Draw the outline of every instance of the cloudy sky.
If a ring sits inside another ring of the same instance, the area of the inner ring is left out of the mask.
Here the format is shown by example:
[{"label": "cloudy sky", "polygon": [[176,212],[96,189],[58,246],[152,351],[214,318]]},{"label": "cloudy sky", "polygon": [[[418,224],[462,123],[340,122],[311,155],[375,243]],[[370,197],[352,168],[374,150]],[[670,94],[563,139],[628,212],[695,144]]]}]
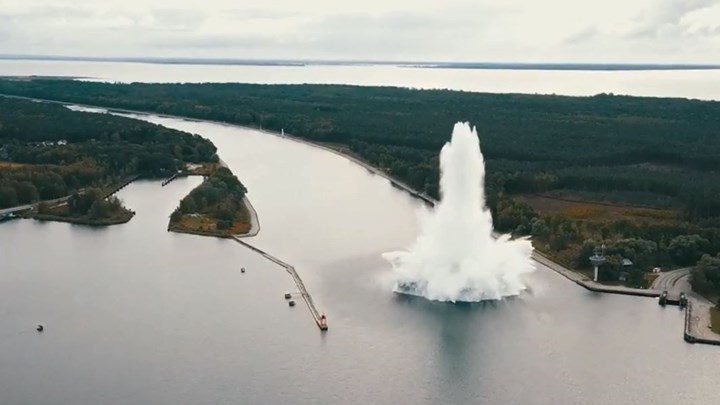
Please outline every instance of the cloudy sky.
[{"label": "cloudy sky", "polygon": [[212,57],[254,59],[414,60],[420,61],[565,62],[720,63],[720,0],[364,0],[360,1],[316,0],[0,0],[0,54],[38,54],[92,56]]}]

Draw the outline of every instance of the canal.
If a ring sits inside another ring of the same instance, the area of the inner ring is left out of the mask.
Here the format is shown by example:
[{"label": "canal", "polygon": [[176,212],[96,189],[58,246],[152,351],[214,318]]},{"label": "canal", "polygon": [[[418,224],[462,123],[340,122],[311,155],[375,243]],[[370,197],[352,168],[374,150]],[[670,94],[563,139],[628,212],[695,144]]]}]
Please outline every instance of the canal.
[{"label": "canal", "polygon": [[[199,183],[199,178],[183,178],[161,188],[159,182],[137,181],[118,194],[138,215],[127,225],[93,229],[58,223],[10,221],[0,226],[0,402],[97,404],[343,403],[634,404],[715,403],[719,349],[682,342],[683,313],[674,307],[660,308],[653,299],[590,293],[543,267],[530,277],[531,292],[499,303],[460,305],[437,303],[394,295],[384,279],[390,269],[379,254],[407,246],[417,233],[416,216],[423,205],[360,166],[332,153],[249,129],[179,119],[143,117],[151,122],[204,135],[218,146],[220,156],[249,188],[249,197],[259,214],[262,231],[250,243],[297,267],[320,310],[327,313],[331,330],[320,334],[304,307],[289,308],[281,295],[295,286],[286,271],[234,242],[165,232],[168,218],[182,196]],[[36,322],[47,326],[42,335],[34,331]]]}]

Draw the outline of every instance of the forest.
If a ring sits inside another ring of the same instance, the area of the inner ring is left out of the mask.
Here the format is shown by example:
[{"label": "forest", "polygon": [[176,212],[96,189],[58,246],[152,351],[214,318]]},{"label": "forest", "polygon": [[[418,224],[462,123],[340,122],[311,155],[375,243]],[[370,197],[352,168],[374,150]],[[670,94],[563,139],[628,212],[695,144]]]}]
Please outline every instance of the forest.
[{"label": "forest", "polygon": [[[638,274],[653,266],[674,267],[696,262],[705,254],[715,257],[720,249],[720,103],[685,99],[632,97],[608,94],[585,97],[546,95],[492,94],[455,91],[331,85],[181,84],[115,84],[58,80],[0,80],[0,93],[89,104],[99,106],[178,115],[225,122],[278,131],[338,147],[388,172],[419,190],[438,197],[438,151],[448,139],[455,121],[468,121],[477,126],[487,165],[486,193],[498,230],[533,236],[537,248],[574,267],[588,269],[587,246],[601,243],[614,247],[614,257],[635,258],[636,270],[628,276],[616,260],[605,266],[604,277],[609,281],[625,277],[642,283]],[[537,196],[571,202],[562,210],[548,210],[536,201]],[[616,204],[613,216],[600,215],[602,204]],[[678,246],[686,245],[693,254],[676,254]]]},{"label": "forest", "polygon": [[0,98],[0,209],[14,206],[63,197],[87,188],[106,188],[134,175],[157,177],[165,176],[185,167],[186,163],[217,162],[216,149],[211,142],[201,137],[133,119],[105,114],[73,111],[60,105],[8,98]]},{"label": "forest", "polygon": [[169,230],[177,231],[196,232],[220,235],[242,234],[248,231],[251,225],[248,211],[244,204],[243,199],[247,191],[245,187],[230,170],[224,167],[219,167],[197,187],[181,200],[180,204],[172,214],[170,218]]}]

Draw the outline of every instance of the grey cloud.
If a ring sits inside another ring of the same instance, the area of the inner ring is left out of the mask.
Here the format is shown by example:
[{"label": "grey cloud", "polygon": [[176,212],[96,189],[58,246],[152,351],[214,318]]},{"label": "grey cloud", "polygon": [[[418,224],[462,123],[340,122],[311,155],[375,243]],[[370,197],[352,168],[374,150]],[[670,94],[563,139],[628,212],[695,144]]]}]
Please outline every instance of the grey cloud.
[{"label": "grey cloud", "polygon": [[207,17],[205,13],[200,10],[170,9],[157,9],[152,11],[152,18],[156,24],[164,29],[173,30],[191,30],[204,22]]},{"label": "grey cloud", "polygon": [[657,4],[640,15],[636,17],[637,27],[629,32],[625,37],[629,39],[650,38],[656,38],[665,35],[685,35],[687,27],[683,27],[682,19],[690,13],[710,7],[716,4],[720,4],[720,0],[658,0]]},{"label": "grey cloud", "polygon": [[249,9],[234,8],[222,10],[222,14],[228,18],[236,21],[259,20],[267,20],[282,19],[295,16],[297,14],[288,11],[280,10],[269,10],[254,8]]},{"label": "grey cloud", "polygon": [[564,40],[562,43],[572,45],[584,43],[590,41],[594,39],[598,36],[599,32],[596,26],[592,26],[577,32]]},{"label": "grey cloud", "polygon": [[477,32],[483,29],[481,19],[472,15],[449,13],[439,15],[400,13],[393,13],[378,16],[356,15],[335,15],[309,25],[302,30],[303,44],[306,48],[321,49],[326,53],[350,58],[354,54],[364,54],[371,59],[385,58],[398,59],[412,57],[423,52],[433,53],[444,52],[460,47],[464,41],[476,37]]},{"label": "grey cloud", "polygon": [[33,7],[31,10],[11,13],[7,12],[0,12],[0,16],[5,17],[15,22],[21,22],[30,23],[39,22],[39,20],[69,20],[87,18],[91,17],[95,15],[95,11],[89,8],[72,6],[62,6],[45,5]]}]

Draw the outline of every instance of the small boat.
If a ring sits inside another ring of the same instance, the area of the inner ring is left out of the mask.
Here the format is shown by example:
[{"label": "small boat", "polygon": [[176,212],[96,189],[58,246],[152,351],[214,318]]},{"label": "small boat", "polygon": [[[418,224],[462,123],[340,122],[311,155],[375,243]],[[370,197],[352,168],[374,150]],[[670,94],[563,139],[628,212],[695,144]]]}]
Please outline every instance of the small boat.
[{"label": "small boat", "polygon": [[36,330],[39,332],[43,332],[44,328],[45,327],[41,324],[38,324]]},{"label": "small boat", "polygon": [[322,313],[319,320],[319,326],[322,331],[326,331],[328,328],[327,323],[327,319],[324,313]]},{"label": "small boat", "polygon": [[241,273],[245,273],[245,269],[243,266],[241,269]]},{"label": "small boat", "polygon": [[289,299],[291,298],[291,294],[289,293],[285,293],[284,296],[285,299]]},{"label": "small boat", "polygon": [[294,300],[290,300],[292,301],[289,301],[289,305],[290,307],[294,307],[295,305],[296,304]]}]

